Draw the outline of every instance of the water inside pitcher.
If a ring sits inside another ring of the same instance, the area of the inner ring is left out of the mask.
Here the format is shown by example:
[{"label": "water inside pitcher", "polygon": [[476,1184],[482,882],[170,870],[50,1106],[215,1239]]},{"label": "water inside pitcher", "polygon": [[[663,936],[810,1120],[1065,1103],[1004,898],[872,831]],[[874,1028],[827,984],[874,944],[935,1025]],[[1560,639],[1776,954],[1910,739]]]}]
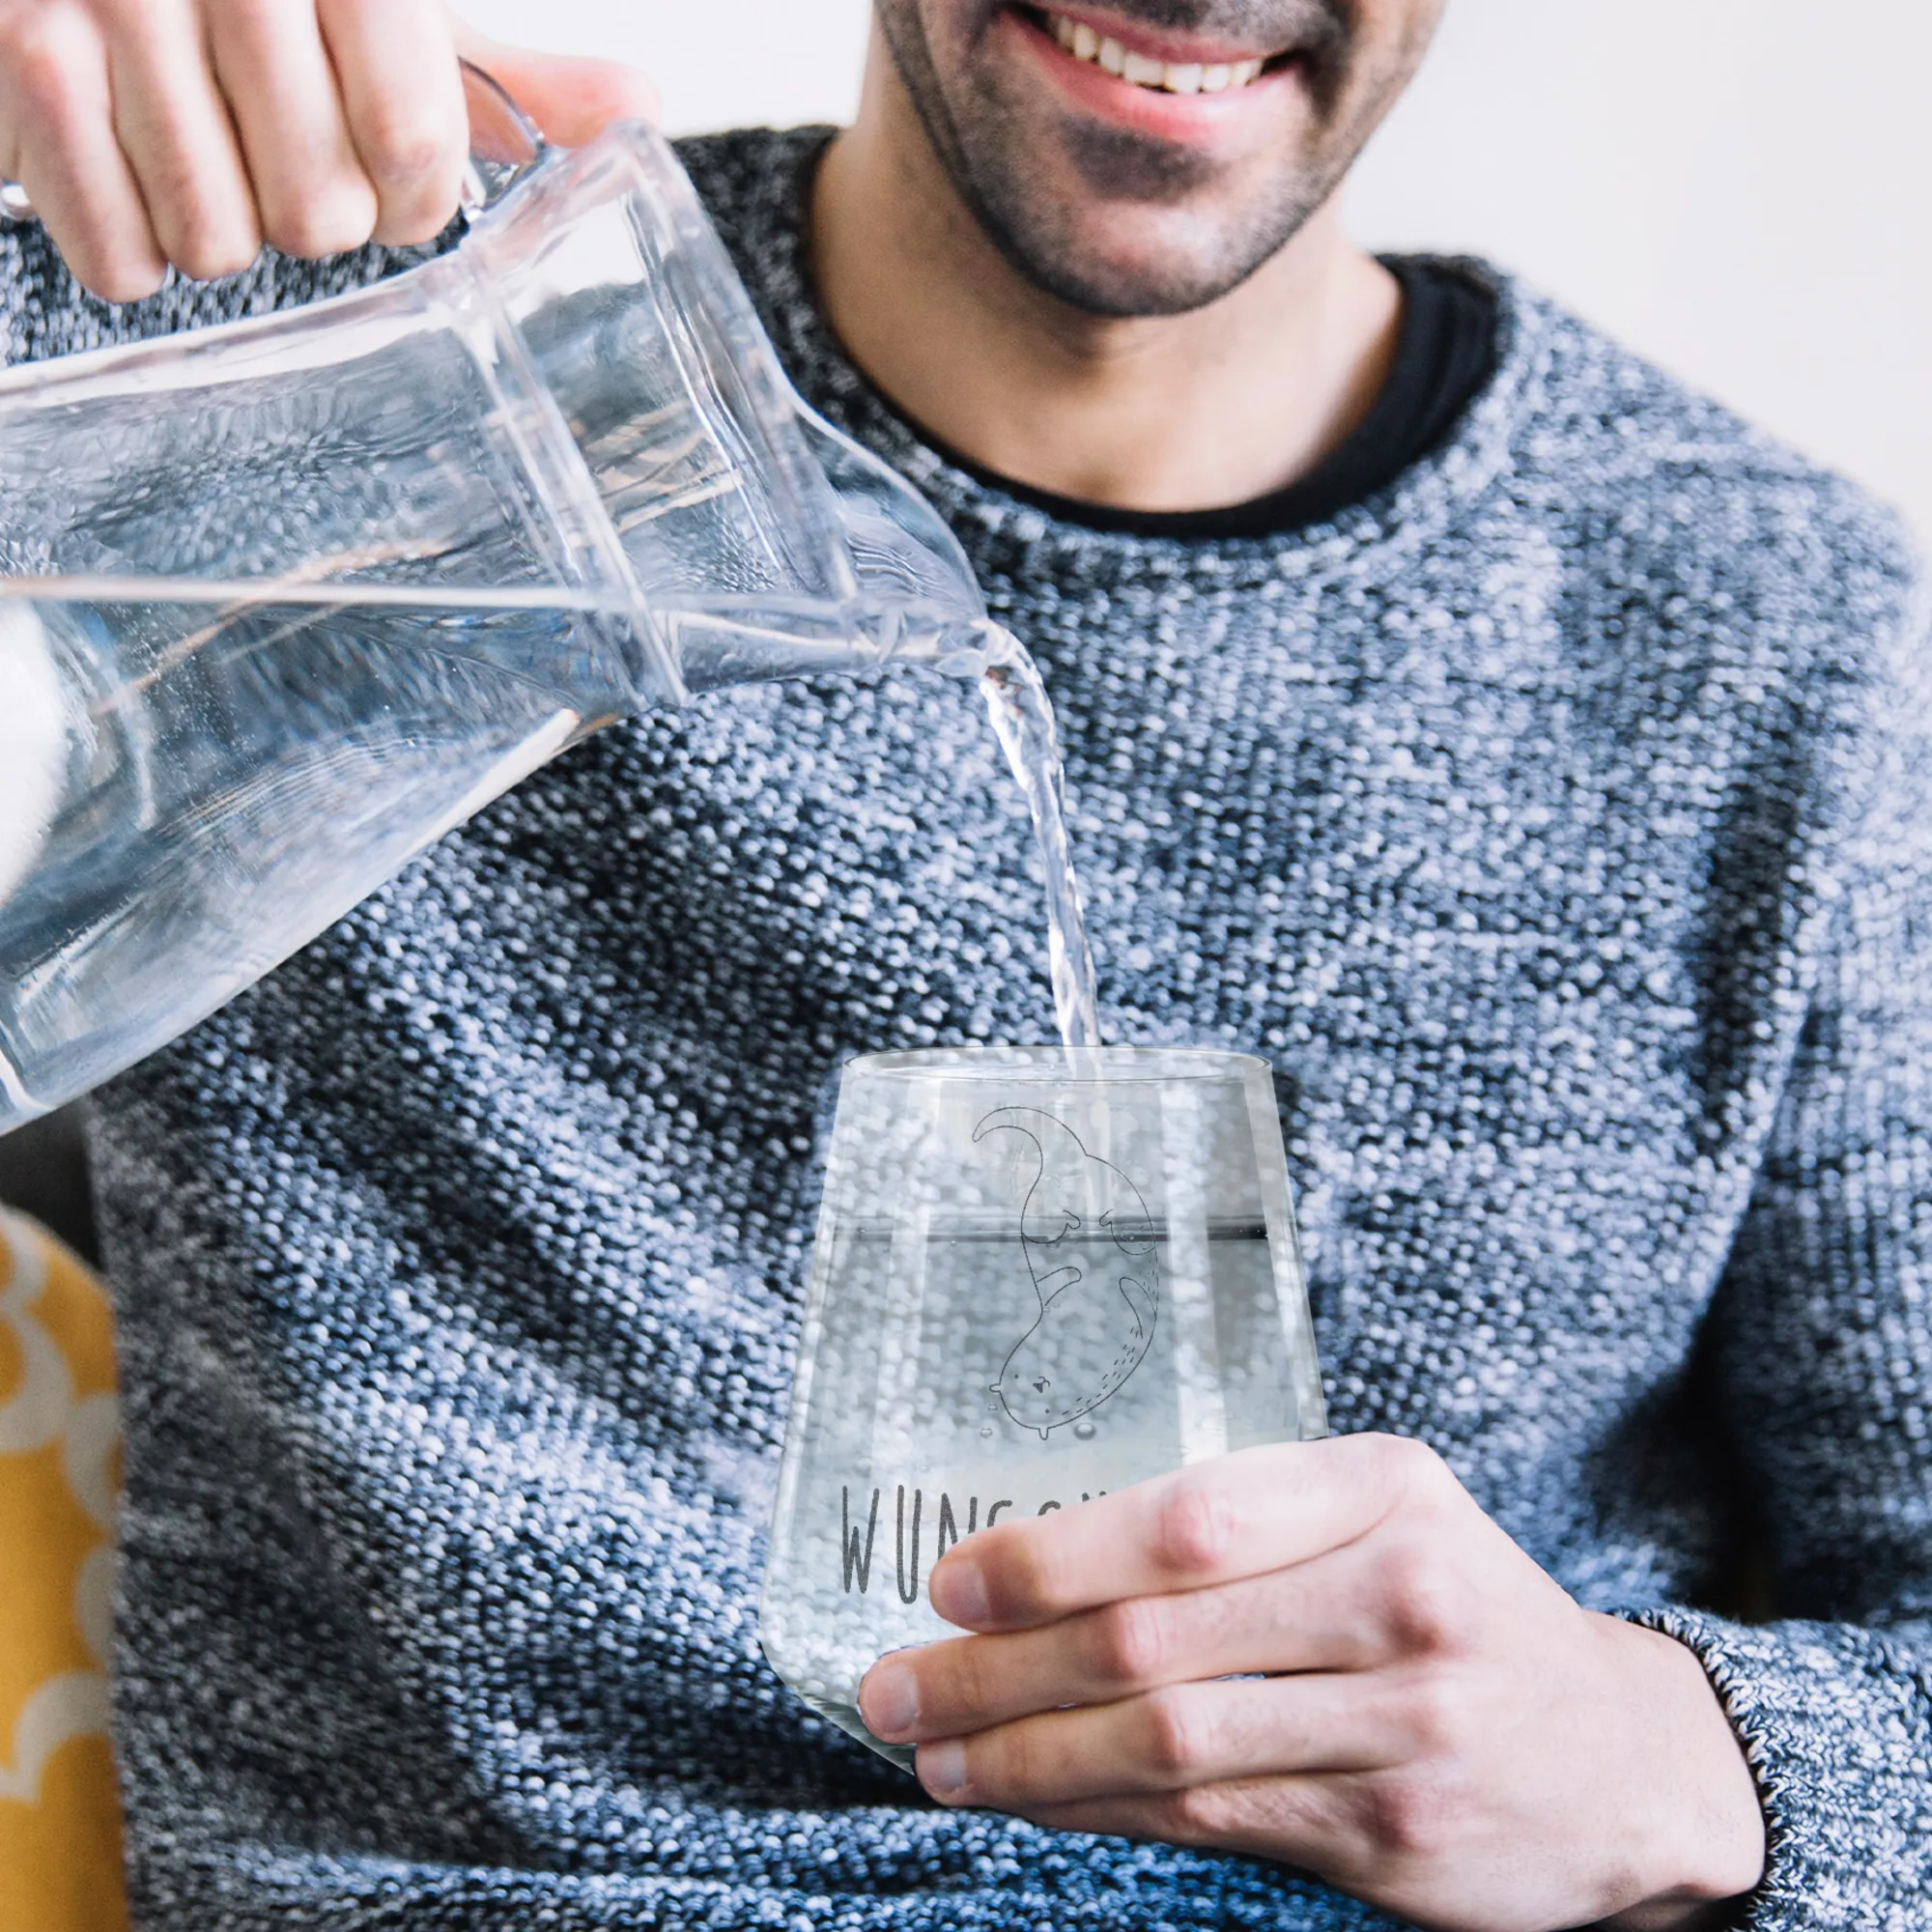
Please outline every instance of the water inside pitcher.
[{"label": "water inside pitcher", "polygon": [[578,152],[532,155],[453,251],[377,285],[302,309],[0,375],[0,1132],[79,1094],[174,1037],[324,929],[425,846],[566,746],[617,716],[738,682],[921,661],[973,675],[998,644],[966,561],[945,525],[901,478],[809,412],[792,390],[672,151],[648,128],[631,124]]}]

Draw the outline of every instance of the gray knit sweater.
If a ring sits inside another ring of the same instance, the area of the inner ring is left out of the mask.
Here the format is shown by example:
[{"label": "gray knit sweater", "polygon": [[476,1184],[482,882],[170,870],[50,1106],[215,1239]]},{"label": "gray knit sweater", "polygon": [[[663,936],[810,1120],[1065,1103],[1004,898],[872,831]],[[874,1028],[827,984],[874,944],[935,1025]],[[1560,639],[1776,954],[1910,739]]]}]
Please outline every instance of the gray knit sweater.
[{"label": "gray knit sweater", "polygon": [[[1932,772],[1917,568],[1886,515],[1507,279],[1499,374],[1445,449],[1335,524],[1273,541],[1149,541],[1061,525],[952,469],[867,390],[811,308],[798,250],[801,138],[741,134],[685,151],[790,367],[810,398],[906,469],[952,521],[996,609],[1035,648],[1058,703],[1111,1037],[1257,1049],[1276,1064],[1336,1428],[1399,1430],[1436,1444],[1485,1508],[1583,1603],[1654,1619],[1704,1659],[1762,1780],[1772,1855],[1749,1922],[1777,1932],[1932,1923]],[[877,1047],[1046,1037],[1051,1021],[1029,828],[968,692],[908,676],[744,690],[606,731],[451,837],[281,972],[103,1097],[96,1151],[123,1337],[128,1443],[118,1702],[137,1922],[196,1932],[279,1927],[1373,1927],[1388,1921],[1289,1869],[931,1809],[906,1778],[814,1720],[762,1663],[753,1616],[812,1208],[815,1109],[841,1058]],[[14,357],[306,297],[330,277],[271,263],[239,283],[111,313],[79,298],[31,233],[0,242]],[[1776,1621],[1746,1626],[1708,1606],[1749,1523],[1761,1528]]]}]

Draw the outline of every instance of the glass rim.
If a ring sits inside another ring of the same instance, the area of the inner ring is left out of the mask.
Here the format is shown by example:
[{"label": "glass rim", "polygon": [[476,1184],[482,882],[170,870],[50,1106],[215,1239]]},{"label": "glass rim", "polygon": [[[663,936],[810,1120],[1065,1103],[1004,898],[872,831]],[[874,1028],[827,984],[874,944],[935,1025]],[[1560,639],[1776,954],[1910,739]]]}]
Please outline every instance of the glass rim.
[{"label": "glass rim", "polygon": [[840,1069],[840,1080],[962,1081],[1035,1077],[1059,1083],[1094,1084],[1203,1082],[1262,1075],[1272,1081],[1273,1064],[1264,1056],[1229,1049],[1153,1045],[1112,1045],[1070,1047],[1052,1044],[912,1049],[856,1056]]}]

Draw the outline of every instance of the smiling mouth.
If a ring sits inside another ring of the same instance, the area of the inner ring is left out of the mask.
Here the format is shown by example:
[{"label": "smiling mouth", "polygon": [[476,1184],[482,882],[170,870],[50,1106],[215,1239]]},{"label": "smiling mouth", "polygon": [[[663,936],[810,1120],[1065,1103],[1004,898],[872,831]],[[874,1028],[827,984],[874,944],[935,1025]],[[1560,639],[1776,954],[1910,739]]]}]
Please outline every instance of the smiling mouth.
[{"label": "smiling mouth", "polygon": [[1042,8],[1019,5],[1015,10],[1074,59],[1096,66],[1108,74],[1149,91],[1183,95],[1213,95],[1236,92],[1293,62],[1293,53],[1223,63],[1167,63],[1130,50],[1089,24]]}]

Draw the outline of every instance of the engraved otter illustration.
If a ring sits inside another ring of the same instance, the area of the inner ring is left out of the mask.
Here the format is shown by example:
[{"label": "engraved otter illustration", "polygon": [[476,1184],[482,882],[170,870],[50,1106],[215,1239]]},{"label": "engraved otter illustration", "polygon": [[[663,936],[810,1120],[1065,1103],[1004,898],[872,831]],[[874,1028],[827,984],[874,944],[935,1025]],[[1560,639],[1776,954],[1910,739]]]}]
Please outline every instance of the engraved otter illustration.
[{"label": "engraved otter illustration", "polygon": [[1121,1169],[1094,1154],[1062,1121],[1036,1109],[1013,1107],[990,1113],[973,1131],[976,1144],[999,1133],[1023,1137],[1015,1151],[1021,1193],[1021,1245],[1039,1305],[1038,1318],[1011,1349],[994,1389],[1012,1420],[1047,1438],[1051,1430],[1088,1414],[1114,1395],[1139,1366],[1151,1344],[1160,1306],[1160,1279],[1151,1220],[1140,1189]]}]

